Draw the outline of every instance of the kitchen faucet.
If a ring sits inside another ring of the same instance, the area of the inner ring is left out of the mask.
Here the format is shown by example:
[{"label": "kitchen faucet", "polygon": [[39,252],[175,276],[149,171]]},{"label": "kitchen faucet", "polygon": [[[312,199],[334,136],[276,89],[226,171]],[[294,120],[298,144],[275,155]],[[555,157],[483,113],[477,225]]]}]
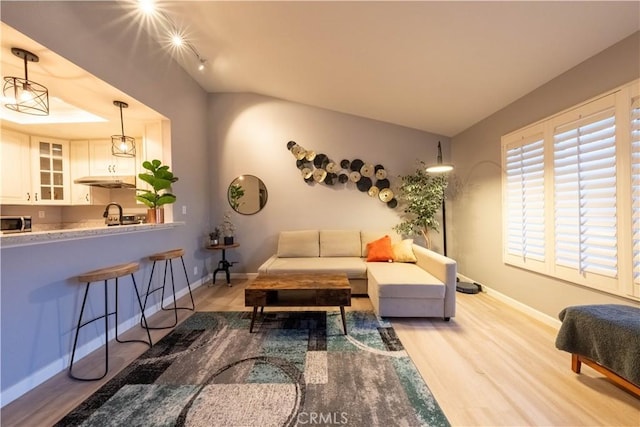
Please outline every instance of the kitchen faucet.
[{"label": "kitchen faucet", "polygon": [[[117,203],[113,202],[112,202],[108,204],[107,203],[105,210],[103,214],[103,216],[105,219],[105,223],[108,225],[122,225],[123,210],[121,205]],[[116,206],[118,209],[118,223],[114,224],[109,216],[109,210],[111,206]]]}]

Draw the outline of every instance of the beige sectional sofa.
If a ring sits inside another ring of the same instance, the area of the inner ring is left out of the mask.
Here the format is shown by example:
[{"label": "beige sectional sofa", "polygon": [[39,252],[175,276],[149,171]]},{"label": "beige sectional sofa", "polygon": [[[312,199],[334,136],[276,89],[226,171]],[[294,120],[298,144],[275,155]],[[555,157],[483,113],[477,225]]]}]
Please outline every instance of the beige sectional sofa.
[{"label": "beige sectional sofa", "polygon": [[298,231],[284,231],[279,234],[277,252],[259,267],[259,274],[298,273],[346,273],[352,288],[352,295],[369,295],[377,315],[384,317],[441,317],[447,320],[455,315],[456,261],[414,244],[410,245],[416,262],[367,262],[367,244],[385,235],[389,235],[395,244],[401,240],[395,233],[382,231],[350,230],[300,230]]}]

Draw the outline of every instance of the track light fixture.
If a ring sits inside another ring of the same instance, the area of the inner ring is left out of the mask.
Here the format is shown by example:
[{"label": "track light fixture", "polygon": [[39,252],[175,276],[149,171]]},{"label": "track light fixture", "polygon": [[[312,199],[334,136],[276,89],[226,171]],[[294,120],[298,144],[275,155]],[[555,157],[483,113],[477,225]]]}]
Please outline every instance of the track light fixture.
[{"label": "track light fixture", "polygon": [[202,72],[206,67],[207,60],[201,56],[199,52],[193,44],[185,38],[183,31],[180,31],[175,23],[168,14],[158,8],[154,0],[138,0],[138,10],[143,14],[149,17],[153,17],[156,23],[166,34],[170,41],[171,46],[176,49],[188,49],[195,57],[197,61],[197,69]]},{"label": "track light fixture", "polygon": [[22,113],[33,115],[44,116],[49,115],[49,104],[48,89],[44,86],[28,79],[28,62],[38,62],[40,57],[26,50],[20,48],[12,47],[11,52],[24,61],[24,78],[10,76],[4,77],[3,96],[9,100],[4,106],[10,109]]},{"label": "track light fixture", "polygon": [[121,129],[122,133],[119,135],[111,135],[112,143],[112,155],[120,157],[135,157],[136,153],[135,138],[124,135],[123,117],[122,108],[128,108],[128,104],[122,101],[115,100],[113,103],[116,106],[120,108],[120,113]]}]

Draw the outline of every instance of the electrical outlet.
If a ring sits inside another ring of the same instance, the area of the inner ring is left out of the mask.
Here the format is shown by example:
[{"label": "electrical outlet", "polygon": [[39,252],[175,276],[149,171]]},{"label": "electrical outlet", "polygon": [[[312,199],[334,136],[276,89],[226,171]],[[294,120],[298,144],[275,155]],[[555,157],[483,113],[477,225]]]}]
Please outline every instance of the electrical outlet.
[{"label": "electrical outlet", "polygon": [[45,211],[38,211],[38,218],[45,218]]},{"label": "electrical outlet", "polygon": [[198,273],[198,267],[196,266],[194,266],[194,275],[197,275]]},{"label": "electrical outlet", "polygon": [[185,215],[187,214],[187,207],[188,206],[184,205],[182,207],[182,214]]}]

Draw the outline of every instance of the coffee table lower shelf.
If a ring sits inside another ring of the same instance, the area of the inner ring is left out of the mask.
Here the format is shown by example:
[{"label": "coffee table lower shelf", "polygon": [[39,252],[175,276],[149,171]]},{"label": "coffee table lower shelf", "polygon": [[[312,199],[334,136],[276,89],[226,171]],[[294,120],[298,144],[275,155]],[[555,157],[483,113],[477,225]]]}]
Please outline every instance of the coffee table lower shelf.
[{"label": "coffee table lower shelf", "polygon": [[284,274],[259,276],[245,289],[245,306],[252,306],[253,310],[249,332],[253,332],[253,328],[259,306],[262,314],[264,307],[308,307],[339,306],[345,335],[347,331],[344,306],[351,306],[351,291],[346,274]]}]

